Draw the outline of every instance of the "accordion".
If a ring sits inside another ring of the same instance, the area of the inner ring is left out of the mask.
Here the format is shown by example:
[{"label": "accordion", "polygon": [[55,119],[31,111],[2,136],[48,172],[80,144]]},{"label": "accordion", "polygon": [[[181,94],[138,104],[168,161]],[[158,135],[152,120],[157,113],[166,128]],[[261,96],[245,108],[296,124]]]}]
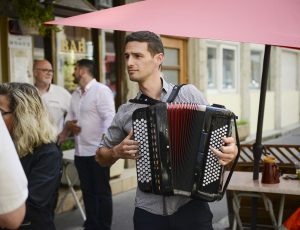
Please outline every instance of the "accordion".
[{"label": "accordion", "polygon": [[148,192],[163,195],[183,195],[188,196],[194,199],[201,199],[207,201],[211,201],[220,200],[223,196],[230,179],[233,169],[238,159],[236,158],[225,183],[224,182],[224,166],[220,165],[218,159],[211,151],[209,146],[219,149],[222,145],[222,137],[231,135],[233,119],[235,122],[235,116],[231,111],[219,106],[209,106],[194,104],[162,103],[162,102],[145,108],[141,108],[134,111],[132,116],[134,140],[139,142],[139,157],[136,162],[138,188],[144,192]]}]

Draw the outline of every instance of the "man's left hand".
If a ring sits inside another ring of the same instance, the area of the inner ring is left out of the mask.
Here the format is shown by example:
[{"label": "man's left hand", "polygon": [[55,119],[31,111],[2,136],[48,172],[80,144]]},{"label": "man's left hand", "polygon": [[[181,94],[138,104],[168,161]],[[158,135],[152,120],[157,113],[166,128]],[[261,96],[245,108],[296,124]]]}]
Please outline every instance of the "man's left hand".
[{"label": "man's left hand", "polygon": [[219,150],[212,147],[210,147],[211,151],[218,157],[219,161],[220,164],[224,166],[228,164],[236,158],[238,151],[238,149],[236,145],[235,140],[233,137],[224,137],[222,138],[224,143],[222,147]]}]

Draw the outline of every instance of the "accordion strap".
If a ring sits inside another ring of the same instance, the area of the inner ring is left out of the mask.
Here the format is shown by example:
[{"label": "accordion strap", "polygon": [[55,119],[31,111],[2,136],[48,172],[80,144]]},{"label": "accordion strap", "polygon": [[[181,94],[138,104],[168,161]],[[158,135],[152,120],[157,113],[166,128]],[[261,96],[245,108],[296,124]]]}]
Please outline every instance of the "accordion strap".
[{"label": "accordion strap", "polygon": [[173,102],[177,96],[181,87],[185,85],[186,84],[182,84],[180,85],[176,85],[174,86],[170,95],[168,99],[167,98],[167,103]]}]

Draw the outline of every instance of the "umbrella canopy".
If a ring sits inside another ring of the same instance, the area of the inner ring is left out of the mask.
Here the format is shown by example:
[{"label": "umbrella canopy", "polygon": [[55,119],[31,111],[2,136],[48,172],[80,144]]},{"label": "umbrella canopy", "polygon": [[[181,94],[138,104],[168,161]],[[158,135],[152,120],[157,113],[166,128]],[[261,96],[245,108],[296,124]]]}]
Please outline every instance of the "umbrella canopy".
[{"label": "umbrella canopy", "polygon": [[146,0],[81,15],[47,22],[49,24],[117,30],[126,31],[130,31],[149,30],[159,34],[188,37],[244,42],[263,44],[266,45],[263,69],[256,138],[256,142],[253,147],[254,151],[254,170],[253,179],[258,179],[259,163],[263,149],[261,144],[265,99],[267,84],[268,70],[270,54],[270,46],[273,45],[300,49],[300,5],[299,0],[253,0],[249,1],[233,0],[222,1],[218,0]]},{"label": "umbrella canopy", "polygon": [[253,0],[249,1],[233,0],[222,1],[218,0],[146,0],[81,15],[47,22],[49,24],[116,30],[125,31],[134,31],[147,30],[152,31],[158,34],[198,38],[222,40],[254,43],[266,45],[261,87],[261,91],[257,125],[256,142],[254,145],[254,173],[253,178],[258,180],[259,162],[263,149],[261,144],[265,99],[267,87],[268,68],[270,55],[270,45],[273,45],[300,49],[300,5],[299,0]]},{"label": "umbrella canopy", "polygon": [[234,41],[273,45],[300,48],[300,4],[298,0],[253,0],[249,1],[233,0],[220,1],[216,0],[147,0],[80,15],[48,22],[48,24],[58,24],[62,25],[127,31],[149,30],[159,34],[168,35]]},{"label": "umbrella canopy", "polygon": [[[94,28],[127,31],[134,31],[147,30],[152,31],[158,34],[209,39],[244,42],[262,44],[266,45],[263,68],[257,126],[256,141],[253,146],[254,154],[254,168],[253,179],[258,179],[259,167],[259,162],[263,151],[262,140],[262,132],[265,100],[267,85],[269,64],[271,45],[295,48],[300,50],[300,4],[299,0],[251,0],[247,1],[241,0],[228,0],[224,1],[216,0],[147,0],[98,11],[81,15],[48,22],[48,24]],[[252,209],[252,229],[256,228],[256,216],[257,200],[254,199]]]}]

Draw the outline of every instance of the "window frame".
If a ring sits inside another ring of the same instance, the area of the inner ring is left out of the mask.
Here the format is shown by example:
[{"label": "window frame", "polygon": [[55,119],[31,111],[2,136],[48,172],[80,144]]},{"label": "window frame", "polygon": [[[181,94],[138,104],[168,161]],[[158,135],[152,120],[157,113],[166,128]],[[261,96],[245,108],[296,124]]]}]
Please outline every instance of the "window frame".
[{"label": "window frame", "polygon": [[252,69],[250,66],[250,80],[251,82],[249,82],[249,89],[252,90],[260,90],[261,86],[261,80],[263,67],[264,53],[265,48],[264,50],[264,48],[265,46],[261,44],[251,44],[250,47],[250,65],[252,65],[252,63],[251,52],[254,51],[261,52],[260,69],[260,79],[259,86],[260,87],[256,88],[251,87],[251,85],[252,79],[253,81],[252,74]]},{"label": "window frame", "polygon": [[[207,90],[211,93],[215,93],[219,92],[226,93],[237,92],[239,88],[239,80],[238,76],[240,75],[240,46],[238,42],[234,42],[214,41],[206,41],[206,48],[216,48],[217,52],[216,53],[217,57],[216,58],[217,63],[216,66],[217,66],[216,73],[217,75],[216,80],[216,84],[217,84],[216,88],[208,88],[208,84],[207,86]],[[223,78],[224,80],[223,71],[223,50],[226,49],[233,50],[235,59],[234,60],[234,78],[233,80],[235,84],[233,88],[231,89],[227,89],[223,88]],[[207,71],[208,73],[208,68]]]}]

